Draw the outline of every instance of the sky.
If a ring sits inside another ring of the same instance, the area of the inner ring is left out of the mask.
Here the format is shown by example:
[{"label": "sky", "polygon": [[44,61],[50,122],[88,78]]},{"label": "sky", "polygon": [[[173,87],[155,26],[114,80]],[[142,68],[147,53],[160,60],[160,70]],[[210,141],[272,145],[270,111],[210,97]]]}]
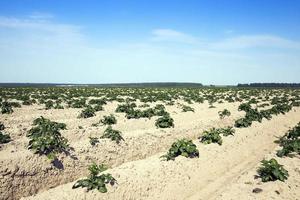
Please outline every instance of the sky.
[{"label": "sky", "polygon": [[148,0],[12,0],[0,0],[0,82],[53,83],[121,83],[144,82],[194,82],[208,84],[228,85],[240,83],[261,82],[300,82],[300,0]]}]

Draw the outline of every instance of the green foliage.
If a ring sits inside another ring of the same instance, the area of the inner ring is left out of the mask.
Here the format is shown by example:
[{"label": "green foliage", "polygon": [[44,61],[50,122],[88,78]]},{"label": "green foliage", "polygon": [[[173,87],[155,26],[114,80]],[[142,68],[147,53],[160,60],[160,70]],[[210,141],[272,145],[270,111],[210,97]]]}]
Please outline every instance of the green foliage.
[{"label": "green foliage", "polygon": [[89,137],[90,140],[89,141],[92,146],[96,145],[98,142],[99,144],[99,142],[98,138],[94,137]]},{"label": "green foliage", "polygon": [[103,165],[99,165],[99,166],[94,163],[93,164],[89,166],[90,175],[85,179],[79,180],[73,185],[72,189],[74,189],[80,187],[86,187],[88,192],[89,191],[95,189],[102,193],[106,193],[107,191],[106,184],[110,184],[113,185],[116,183],[116,179],[112,177],[112,175],[108,173],[106,174],[99,174],[101,173],[107,169],[107,167],[102,164]]},{"label": "green foliage", "polygon": [[268,110],[263,110],[261,111],[260,112],[261,116],[266,119],[268,120],[272,119],[272,115],[270,111]]},{"label": "green foliage", "polygon": [[157,105],[153,108],[149,108],[144,110],[134,109],[136,106],[136,104],[134,103],[128,104],[128,103],[126,104],[118,105],[116,112],[122,112],[126,113],[126,118],[129,119],[149,118],[150,118],[154,116],[162,116],[167,114],[167,113],[164,106],[160,104]]},{"label": "green foliage", "polygon": [[278,180],[283,181],[285,181],[288,177],[289,176],[288,171],[284,169],[282,165],[279,164],[276,160],[272,158],[273,159],[267,160],[265,160],[261,161],[262,165],[258,170],[258,173],[261,178],[263,182],[274,181]]},{"label": "green foliage", "polygon": [[161,117],[156,120],[155,125],[156,127],[161,128],[167,128],[174,127],[174,122],[173,117],[172,119],[169,115],[165,115]]},{"label": "green foliage", "polygon": [[191,107],[186,105],[182,105],[182,112],[188,112],[189,111],[194,112],[194,108]]},{"label": "green foliage", "polygon": [[231,114],[231,112],[229,110],[225,109],[223,111],[219,111],[218,113],[220,118],[222,119],[226,117],[226,116],[230,116]]},{"label": "green foliage", "polygon": [[50,109],[54,107],[54,102],[51,100],[49,100],[45,102],[45,108],[46,110]]},{"label": "green foliage", "polygon": [[16,108],[21,108],[21,104],[18,102],[9,102],[10,106]]},{"label": "green foliage", "polygon": [[121,131],[115,130],[111,128],[113,127],[109,126],[108,126],[106,130],[105,130],[103,135],[99,138],[107,138],[111,139],[111,140],[116,142],[118,145],[122,139],[124,142],[124,139],[121,134]]},{"label": "green foliage", "polygon": [[102,105],[96,105],[93,107],[95,111],[100,111],[104,110]]},{"label": "green foliage", "polygon": [[226,137],[235,133],[235,129],[234,131],[233,127],[227,126],[229,127],[221,128],[213,128],[207,131],[204,131],[203,135],[199,137],[200,141],[201,142],[205,144],[215,143],[219,143],[217,144],[222,145],[222,139],[221,135],[222,135]]},{"label": "green foliage", "polygon": [[62,123],[59,123],[51,121],[42,117],[41,117],[34,120],[33,125],[36,125],[28,131],[27,135],[30,139],[29,143],[28,148],[41,155],[45,155],[52,161],[56,159],[56,155],[57,153],[66,152],[69,150],[68,140],[66,138],[62,137],[60,132],[58,131],[66,129],[66,125]]},{"label": "green foliage", "polygon": [[153,108],[154,112],[153,112],[155,116],[163,116],[168,114],[165,109],[165,106],[161,104],[158,104]]},{"label": "green foliage", "polygon": [[141,105],[138,107],[143,108],[150,107],[150,105],[145,103]]},{"label": "green foliage", "polygon": [[1,109],[1,113],[4,114],[9,114],[13,113],[13,111],[11,103],[7,102],[2,102]]},{"label": "green foliage", "polygon": [[22,105],[32,105],[33,103],[33,101],[29,100],[24,100],[22,103]]},{"label": "green foliage", "polygon": [[122,104],[117,106],[116,111],[117,112],[123,113],[121,112],[126,113],[127,113],[134,109],[136,106],[136,104],[134,103],[128,104],[128,103],[126,104]]},{"label": "green foliage", "polygon": [[92,117],[96,115],[95,113],[95,109],[93,107],[89,106],[87,107],[83,110],[82,111],[79,116],[81,118],[88,118]]},{"label": "green foliage", "polygon": [[239,111],[243,111],[247,112],[251,109],[252,109],[250,104],[248,103],[243,103],[239,105],[238,109]]},{"label": "green foliage", "polygon": [[220,135],[221,134],[226,137],[226,136],[233,135],[234,135],[235,131],[233,128],[233,127],[228,126],[228,127],[216,129],[219,131]]},{"label": "green foliage", "polygon": [[209,104],[209,108],[216,108],[213,104]]},{"label": "green foliage", "polygon": [[213,128],[208,131],[204,131],[203,136],[201,136],[199,137],[200,141],[201,142],[205,144],[215,143],[219,143],[217,144],[222,145],[222,139],[220,135],[220,131],[219,133],[218,129]]},{"label": "green foliage", "polygon": [[292,106],[287,104],[277,104],[273,106],[270,110],[271,113],[276,115],[280,114],[284,114],[288,112],[292,109]]},{"label": "green foliage", "polygon": [[75,108],[83,108],[87,106],[86,103],[86,99],[82,99],[84,98],[80,99],[73,99],[69,102],[68,103],[70,107]]},{"label": "green foliage", "polygon": [[246,118],[241,118],[235,121],[235,125],[234,126],[238,128],[247,127],[251,126],[252,125],[252,121],[250,119]]},{"label": "green foliage", "polygon": [[11,141],[11,137],[7,134],[3,133],[0,131],[0,144],[7,143]]},{"label": "green foliage", "polygon": [[246,113],[246,114],[245,118],[253,122],[254,121],[256,121],[261,122],[263,118],[262,114],[256,109],[249,109]]},{"label": "green foliage", "polygon": [[5,127],[3,123],[1,121],[0,123],[0,131],[5,129]]},{"label": "green foliage", "polygon": [[298,123],[294,128],[290,130],[278,141],[280,146],[283,148],[277,152],[277,156],[281,157],[286,156],[292,153],[296,153],[300,155],[300,123]]},{"label": "green foliage", "polygon": [[176,157],[181,155],[182,156],[189,158],[199,157],[199,152],[195,144],[193,144],[192,140],[184,139],[180,139],[182,140],[177,140],[177,141],[173,143],[167,154],[162,156],[162,158],[166,159],[167,161],[170,160],[175,160]]},{"label": "green foliage", "polygon": [[117,120],[114,115],[113,116],[112,114],[108,116],[104,116],[103,119],[100,120],[100,124],[101,123],[105,125],[110,125],[118,123],[117,122]]},{"label": "green foliage", "polygon": [[106,105],[107,104],[105,100],[103,99],[91,99],[89,102],[89,104],[96,104],[102,106],[102,105]]}]

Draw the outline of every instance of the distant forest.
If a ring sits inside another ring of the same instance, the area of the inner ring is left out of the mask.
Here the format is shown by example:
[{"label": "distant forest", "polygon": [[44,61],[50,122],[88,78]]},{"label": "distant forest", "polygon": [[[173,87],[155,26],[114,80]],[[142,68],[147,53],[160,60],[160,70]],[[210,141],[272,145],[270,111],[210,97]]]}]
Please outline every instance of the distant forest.
[{"label": "distant forest", "polygon": [[251,83],[249,84],[238,84],[237,87],[247,87],[264,88],[300,88],[300,83]]},{"label": "distant forest", "polygon": [[300,88],[300,83],[255,83],[232,85],[204,85],[200,83],[194,83],[172,82],[151,82],[149,83],[122,83],[100,84],[82,84],[62,83],[64,84],[56,83],[0,83],[0,87],[39,87],[43,88],[48,87],[102,87],[106,88],[113,87],[117,87],[122,88],[120,87],[131,88],[188,88],[211,87],[227,87],[250,88]]},{"label": "distant forest", "polygon": [[202,87],[204,86],[200,83],[192,83],[172,82],[153,82],[149,83],[122,83],[102,84],[76,84],[68,83],[70,84],[50,83],[0,83],[0,87],[123,87],[144,88],[149,88],[147,87],[156,88],[173,88],[171,87],[177,88],[181,88],[179,87],[186,88],[191,88]]}]

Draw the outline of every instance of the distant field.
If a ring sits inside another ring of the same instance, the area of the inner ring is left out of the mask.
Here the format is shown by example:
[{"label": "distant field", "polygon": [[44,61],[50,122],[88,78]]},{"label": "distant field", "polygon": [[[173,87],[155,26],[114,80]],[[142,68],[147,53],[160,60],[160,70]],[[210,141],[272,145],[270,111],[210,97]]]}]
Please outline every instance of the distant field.
[{"label": "distant field", "polygon": [[[101,87],[28,87],[0,88],[1,113],[0,118],[0,199],[85,199],[295,199],[299,198],[300,175],[299,171],[300,133],[300,90],[295,88],[275,89],[202,87],[202,85],[181,85],[177,88],[167,84],[160,87],[115,87],[111,88]],[[270,160],[272,157],[283,166],[284,170],[273,163],[271,167],[275,168],[276,173],[258,173],[262,159]],[[277,181],[262,181],[270,177]],[[104,171],[101,164],[107,165],[108,169]]]}]

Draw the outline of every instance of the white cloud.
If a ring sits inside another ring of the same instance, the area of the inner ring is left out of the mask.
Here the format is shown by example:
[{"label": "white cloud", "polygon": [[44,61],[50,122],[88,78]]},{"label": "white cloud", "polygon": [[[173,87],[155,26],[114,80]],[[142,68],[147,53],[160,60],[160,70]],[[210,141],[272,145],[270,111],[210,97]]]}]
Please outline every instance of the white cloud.
[{"label": "white cloud", "polygon": [[40,15],[39,17],[32,17],[32,15],[24,18],[4,17],[0,17],[0,29],[1,33],[6,36],[0,38],[0,49],[2,45],[3,46],[19,47],[19,49],[27,49],[27,51],[42,51],[48,49],[54,49],[59,50],[72,49],[78,47],[78,45],[85,45],[85,36],[82,34],[80,26],[58,23],[54,22],[51,18]]},{"label": "white cloud", "polygon": [[152,31],[153,36],[152,39],[154,41],[165,41],[176,42],[189,43],[194,44],[199,42],[198,38],[195,37],[185,33],[170,29],[156,29]]},{"label": "white cloud", "polygon": [[30,14],[29,17],[29,18],[37,20],[42,20],[51,19],[55,18],[53,17],[55,16],[49,13],[41,12],[34,12]]},{"label": "white cloud", "polygon": [[278,48],[295,49],[299,49],[300,47],[300,43],[296,41],[294,41],[280,37],[272,35],[245,35],[243,36],[239,36],[231,38],[226,39],[222,41],[213,43],[211,45],[212,48],[219,49],[243,49],[256,47],[265,48]]}]

